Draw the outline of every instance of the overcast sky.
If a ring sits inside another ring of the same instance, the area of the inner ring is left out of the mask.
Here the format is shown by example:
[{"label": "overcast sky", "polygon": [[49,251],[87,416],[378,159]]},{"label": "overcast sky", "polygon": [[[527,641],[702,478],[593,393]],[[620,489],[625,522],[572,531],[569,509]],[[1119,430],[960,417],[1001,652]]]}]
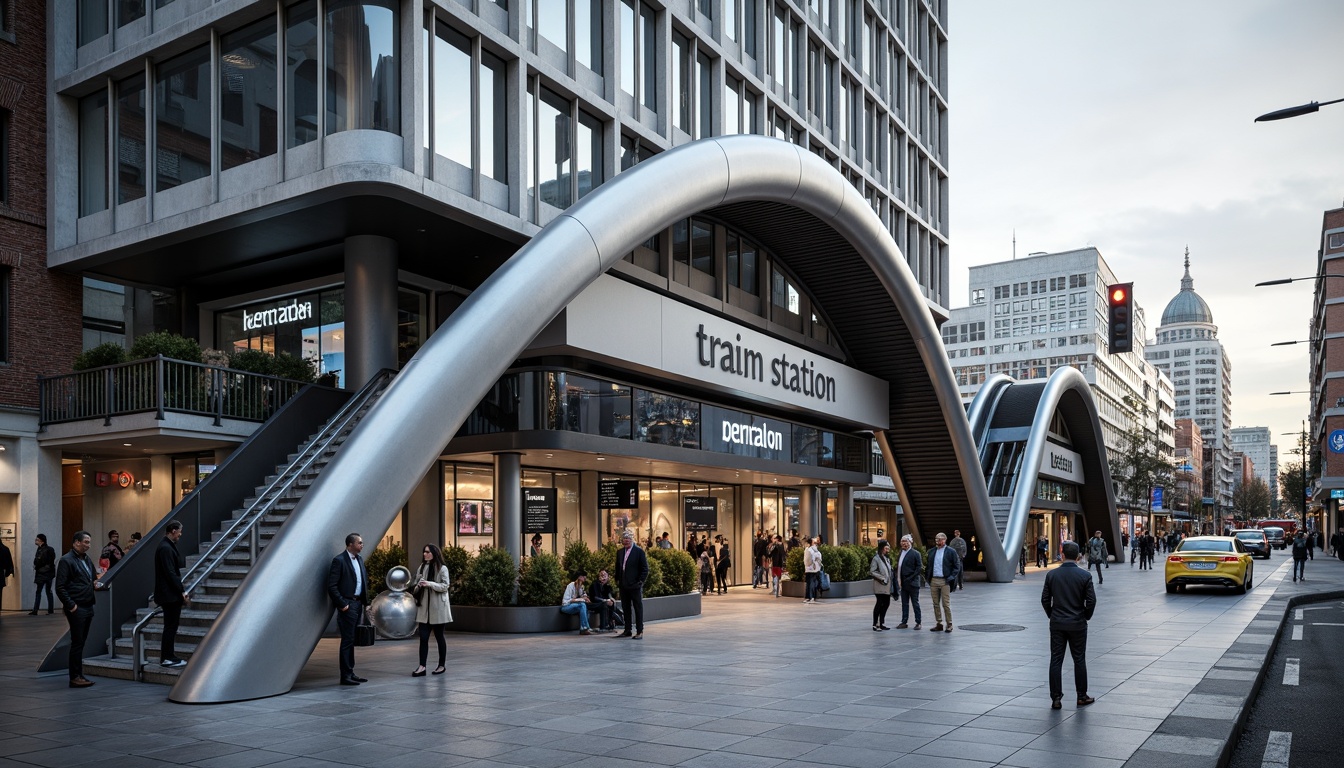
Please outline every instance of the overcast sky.
[{"label": "overcast sky", "polygon": [[1337,0],[1135,0],[1123,3],[1080,0],[950,0],[949,61],[952,306],[967,305],[968,266],[1011,259],[1014,229],[1018,256],[1095,245],[1121,280],[1132,281],[1152,333],[1166,304],[1179,290],[1184,248],[1190,249],[1195,289],[1209,304],[1232,363],[1232,426],[1270,426],[1283,464],[1297,441],[1278,433],[1297,431],[1308,412],[1308,395],[1268,397],[1269,391],[1307,390],[1307,344],[1270,348],[1272,342],[1306,339],[1311,311],[1311,283],[1254,289],[1255,281],[1314,274],[1323,212],[1344,205],[1344,102],[1300,118],[1256,124],[1253,117],[1277,108],[1344,97],[1344,2]]}]

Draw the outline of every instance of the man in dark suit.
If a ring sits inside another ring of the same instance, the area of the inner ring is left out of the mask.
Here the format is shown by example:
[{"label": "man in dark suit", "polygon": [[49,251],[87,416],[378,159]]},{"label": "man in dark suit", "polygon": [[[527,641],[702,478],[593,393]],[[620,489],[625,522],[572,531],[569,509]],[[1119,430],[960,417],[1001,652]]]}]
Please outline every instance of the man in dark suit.
[{"label": "man in dark suit", "polygon": [[912,537],[908,534],[901,538],[900,543],[901,552],[896,559],[894,570],[896,574],[895,587],[901,598],[902,619],[897,629],[907,629],[911,604],[913,604],[916,630],[921,629],[922,616],[919,601],[920,580],[923,569],[920,553],[912,547]]},{"label": "man in dark suit", "polygon": [[92,543],[91,535],[86,531],[79,531],[72,537],[72,549],[58,562],[55,589],[57,597],[63,606],[70,630],[70,646],[68,658],[69,688],[85,688],[95,684],[83,676],[82,662],[85,643],[94,617],[95,589],[100,586],[95,565],[87,555]]},{"label": "man in dark suit", "polygon": [[341,634],[341,640],[339,652],[340,680],[341,685],[357,685],[368,680],[354,674],[354,653],[356,628],[362,619],[368,582],[367,571],[360,555],[363,546],[362,537],[357,533],[350,533],[345,539],[346,549],[332,560],[326,583],[327,591],[337,610],[337,624]]},{"label": "man in dark suit", "polygon": [[38,533],[35,538],[33,568],[35,589],[34,606],[29,615],[37,615],[41,605],[41,598],[44,590],[47,596],[48,614],[54,613],[54,598],[52,585],[56,572],[56,556],[54,548],[48,545],[46,535]]},{"label": "man in dark suit", "polygon": [[172,519],[166,526],[165,535],[156,552],[154,601],[163,611],[163,629],[161,639],[160,665],[166,668],[176,668],[186,666],[186,661],[175,657],[175,642],[183,607],[190,602],[188,594],[182,582],[180,574],[185,562],[176,545],[183,532],[182,523]]},{"label": "man in dark suit", "polygon": [[1065,563],[1047,574],[1042,594],[1042,604],[1050,622],[1051,654],[1049,680],[1052,709],[1060,709],[1063,696],[1061,675],[1066,644],[1073,655],[1077,706],[1087,706],[1095,701],[1087,695],[1087,674],[1085,656],[1088,623],[1096,607],[1096,597],[1090,573],[1077,565],[1081,547],[1075,542],[1068,541],[1061,546]]},{"label": "man in dark suit", "polygon": [[648,577],[649,569],[647,558],[643,550],[634,544],[634,532],[627,530],[622,535],[623,549],[616,554],[616,580],[620,590],[623,612],[626,618],[625,631],[615,637],[630,637],[642,640],[643,628],[642,588]]},{"label": "man in dark suit", "polygon": [[0,540],[0,605],[2,605],[3,593],[5,585],[9,577],[15,573],[14,563],[11,550]]}]

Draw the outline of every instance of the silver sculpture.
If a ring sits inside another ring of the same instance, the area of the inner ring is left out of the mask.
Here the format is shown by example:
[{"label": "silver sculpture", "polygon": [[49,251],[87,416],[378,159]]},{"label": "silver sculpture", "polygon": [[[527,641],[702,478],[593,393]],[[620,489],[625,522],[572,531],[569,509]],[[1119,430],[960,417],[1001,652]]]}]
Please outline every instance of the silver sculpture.
[{"label": "silver sculpture", "polygon": [[387,572],[385,579],[388,590],[381,593],[373,600],[370,609],[370,621],[381,636],[390,639],[406,639],[415,634],[417,629],[417,605],[414,597],[406,591],[411,579],[410,571],[405,566],[395,566]]}]

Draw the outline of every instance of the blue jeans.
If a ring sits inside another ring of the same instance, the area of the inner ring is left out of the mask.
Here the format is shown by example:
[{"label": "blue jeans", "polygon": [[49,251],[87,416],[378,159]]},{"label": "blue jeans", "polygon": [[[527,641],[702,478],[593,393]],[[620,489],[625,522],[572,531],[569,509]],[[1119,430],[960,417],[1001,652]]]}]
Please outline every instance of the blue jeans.
[{"label": "blue jeans", "polygon": [[805,599],[813,600],[817,598],[819,579],[819,574],[816,572],[807,572],[805,575]]},{"label": "blue jeans", "polygon": [[577,613],[580,618],[580,630],[589,630],[588,613],[588,607],[586,603],[580,602],[573,602],[569,604],[562,606],[560,610],[566,614],[572,615]]},{"label": "blue jeans", "polygon": [[1293,566],[1293,578],[1295,579],[1304,578],[1305,572],[1306,560],[1299,560],[1295,559]]}]

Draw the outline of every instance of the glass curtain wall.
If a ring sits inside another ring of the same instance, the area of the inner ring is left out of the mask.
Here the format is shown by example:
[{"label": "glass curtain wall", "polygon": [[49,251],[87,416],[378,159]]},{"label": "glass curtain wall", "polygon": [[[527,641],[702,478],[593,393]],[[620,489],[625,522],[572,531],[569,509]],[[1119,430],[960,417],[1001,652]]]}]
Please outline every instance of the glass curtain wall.
[{"label": "glass curtain wall", "polygon": [[107,187],[108,151],[107,143],[108,123],[108,97],[105,89],[80,99],[79,105],[79,170],[80,217],[107,210]]},{"label": "glass curtain wall", "polygon": [[146,190],[146,107],[145,80],[143,75],[136,75],[117,84],[117,140],[115,144],[117,167],[117,200],[119,204],[143,198]]},{"label": "glass curtain wall", "polygon": [[325,55],[326,77],[326,134],[331,134],[347,130],[370,129],[399,133],[398,1],[394,0],[330,0],[326,4]]},{"label": "glass curtain wall", "polygon": [[803,530],[800,525],[800,494],[798,488],[770,488],[756,487],[754,491],[753,532],[762,532],[771,537],[777,534],[787,538],[791,529]]},{"label": "glass curtain wall", "polygon": [[318,24],[315,1],[308,0],[288,8],[286,36],[286,93],[287,105],[286,146],[292,148],[315,140],[318,135]]},{"label": "glass curtain wall", "polygon": [[271,16],[221,38],[220,95],[220,154],[222,171],[277,153],[278,140],[277,66],[278,52],[275,19]]},{"label": "glass curtain wall", "polygon": [[211,171],[211,99],[209,46],[203,46],[166,62],[157,68],[155,87],[155,167],[156,191],[163,191],[208,176]]},{"label": "glass curtain wall", "polygon": [[[473,158],[473,139],[479,150],[479,170],[482,176],[507,184],[508,164],[508,104],[506,96],[506,62],[488,51],[479,49],[479,62],[473,62],[475,40],[439,20],[435,26],[433,45],[433,72],[426,85],[426,123],[433,117],[432,144],[434,153],[467,168],[476,168]],[[476,114],[472,114],[473,96],[477,105]],[[426,130],[426,142],[430,141],[431,131]]]}]

